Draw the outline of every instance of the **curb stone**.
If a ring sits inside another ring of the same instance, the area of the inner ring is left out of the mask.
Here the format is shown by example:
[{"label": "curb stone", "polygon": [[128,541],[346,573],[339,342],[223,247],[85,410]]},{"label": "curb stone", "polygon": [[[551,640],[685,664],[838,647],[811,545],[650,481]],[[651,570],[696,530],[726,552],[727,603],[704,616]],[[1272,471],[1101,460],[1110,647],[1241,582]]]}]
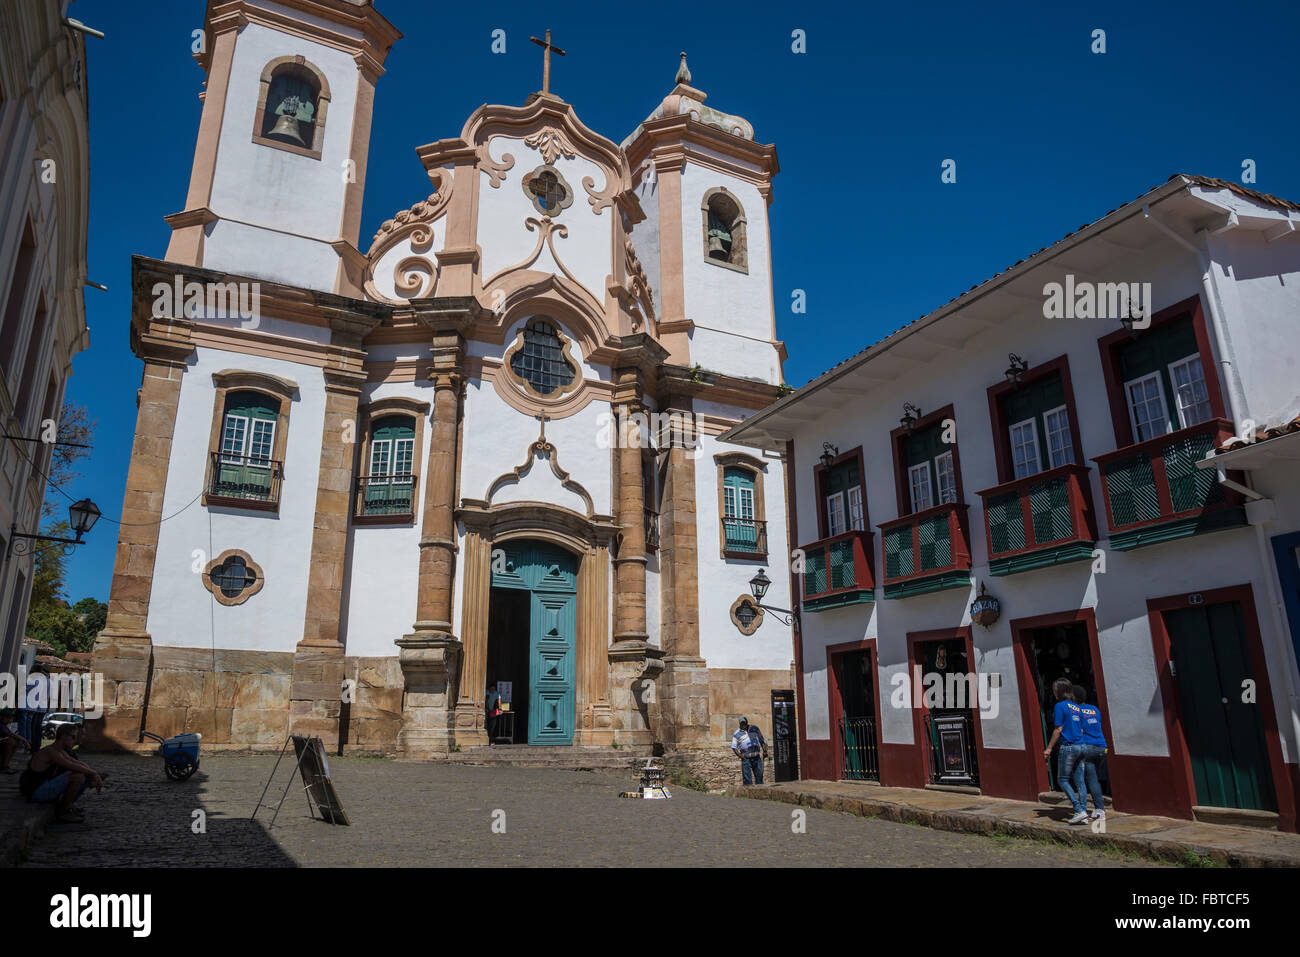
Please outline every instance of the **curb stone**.
[{"label": "curb stone", "polygon": [[728,788],[728,796],[775,801],[817,809],[831,810],[899,823],[924,826],[932,829],[986,835],[1005,834],[1015,837],[1049,841],[1065,845],[1089,846],[1147,857],[1160,862],[1185,863],[1188,852],[1219,866],[1250,868],[1297,867],[1300,861],[1290,857],[1222,848],[1191,842],[1182,842],[1159,836],[1160,828],[1151,835],[1095,833],[1085,827],[1066,830],[1057,825],[1002,818],[981,809],[970,808],[935,811],[910,805],[863,798],[821,795],[813,792],[782,790],[766,786]]}]

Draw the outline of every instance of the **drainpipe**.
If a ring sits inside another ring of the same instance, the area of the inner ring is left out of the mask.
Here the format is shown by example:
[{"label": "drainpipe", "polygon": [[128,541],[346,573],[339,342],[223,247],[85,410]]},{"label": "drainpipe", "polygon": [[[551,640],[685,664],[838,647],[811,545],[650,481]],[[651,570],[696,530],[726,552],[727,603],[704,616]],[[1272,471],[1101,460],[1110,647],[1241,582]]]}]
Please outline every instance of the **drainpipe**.
[{"label": "drainpipe", "polygon": [[1251,418],[1248,404],[1237,369],[1229,330],[1223,319],[1219,293],[1212,263],[1206,252],[1189,241],[1151,213],[1149,206],[1144,205],[1142,209],[1143,217],[1172,240],[1195,255],[1202,273],[1203,292],[1210,314],[1224,380],[1228,390],[1232,414],[1237,425],[1236,434],[1241,435],[1240,423]]}]

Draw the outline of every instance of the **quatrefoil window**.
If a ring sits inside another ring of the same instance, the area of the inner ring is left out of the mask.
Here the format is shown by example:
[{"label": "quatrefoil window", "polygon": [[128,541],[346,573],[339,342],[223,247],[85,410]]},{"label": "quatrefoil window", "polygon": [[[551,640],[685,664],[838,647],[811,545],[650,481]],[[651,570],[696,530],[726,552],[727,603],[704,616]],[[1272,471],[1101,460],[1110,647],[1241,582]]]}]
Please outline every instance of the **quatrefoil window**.
[{"label": "quatrefoil window", "polygon": [[524,192],[538,212],[545,216],[554,217],[570,206],[573,200],[573,190],[556,169],[549,165],[543,165],[522,177],[522,185]]}]

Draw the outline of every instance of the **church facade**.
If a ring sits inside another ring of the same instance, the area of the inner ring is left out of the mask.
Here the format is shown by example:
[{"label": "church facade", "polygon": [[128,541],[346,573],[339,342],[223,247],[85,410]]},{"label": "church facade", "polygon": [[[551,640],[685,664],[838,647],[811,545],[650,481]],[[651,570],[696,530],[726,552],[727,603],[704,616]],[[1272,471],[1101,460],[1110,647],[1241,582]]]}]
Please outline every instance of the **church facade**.
[{"label": "church facade", "polygon": [[[278,749],[289,731],[317,735],[341,749],[428,756],[500,742],[586,747],[664,748],[723,757],[738,714],[771,728],[771,692],[791,688],[791,630],[750,600],[748,582],[769,558],[787,554],[783,460],[719,441],[718,435],[781,395],[783,346],[775,339],[767,211],[778,160],[745,120],[707,107],[682,58],[675,87],[621,145],[584,126],[572,105],[545,89],[520,106],[481,106],[458,133],[415,150],[430,179],[429,193],[384,222],[364,252],[358,243],[373,99],[388,50],[401,36],[370,4],[338,0],[215,0],[208,5],[205,52],[195,55],[208,76],[189,193],[162,261],[135,257],[131,344],[145,365],[107,624],[95,647],[95,668],[107,678],[103,743],[132,748],[142,732],[202,731],[205,745]],[[507,715],[488,721],[489,685],[509,700]],[[789,608],[783,574],[765,601]]]}]

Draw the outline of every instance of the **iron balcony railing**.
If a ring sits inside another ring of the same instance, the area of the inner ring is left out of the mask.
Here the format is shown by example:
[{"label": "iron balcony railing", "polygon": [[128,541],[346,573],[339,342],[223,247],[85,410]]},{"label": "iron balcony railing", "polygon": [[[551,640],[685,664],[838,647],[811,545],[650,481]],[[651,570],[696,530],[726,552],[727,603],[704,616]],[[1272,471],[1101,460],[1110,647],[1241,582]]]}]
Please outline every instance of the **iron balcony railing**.
[{"label": "iron balcony railing", "polygon": [[1218,483],[1215,469],[1198,469],[1195,464],[1233,434],[1233,424],[1225,419],[1214,419],[1095,457],[1100,469],[1112,546],[1120,550],[1243,522],[1239,496]]},{"label": "iron balcony railing", "polygon": [[874,717],[844,717],[839,720],[840,739],[843,759],[843,780],[880,781],[878,742]]},{"label": "iron balcony railing", "polygon": [[765,556],[767,552],[767,534],[765,521],[730,517],[722,518],[725,545],[724,550],[728,557],[758,557]]},{"label": "iron balcony railing", "polygon": [[659,548],[660,542],[659,512],[645,506],[644,515],[645,544],[648,551],[654,551]]},{"label": "iron balcony railing", "polygon": [[267,458],[233,455],[212,451],[210,479],[207,494],[207,501],[212,504],[227,504],[245,507],[272,509],[278,507],[284,463]]},{"label": "iron balcony railing", "polygon": [[356,481],[357,518],[364,518],[394,520],[413,518],[415,510],[417,480],[415,475],[389,475],[359,476]]},{"label": "iron balcony railing", "polygon": [[886,597],[900,596],[927,589],[926,584],[949,576],[958,578],[971,567],[967,511],[965,503],[945,503],[878,525],[883,540],[884,568],[883,582]]},{"label": "iron balcony railing", "polygon": [[999,575],[1091,556],[1096,537],[1087,488],[1087,466],[1067,464],[978,492],[983,501],[986,537],[988,544],[991,574]]},{"label": "iron balcony railing", "polygon": [[871,532],[864,530],[853,530],[803,546],[803,605],[806,611],[873,600],[874,584],[870,562],[873,545]]}]

